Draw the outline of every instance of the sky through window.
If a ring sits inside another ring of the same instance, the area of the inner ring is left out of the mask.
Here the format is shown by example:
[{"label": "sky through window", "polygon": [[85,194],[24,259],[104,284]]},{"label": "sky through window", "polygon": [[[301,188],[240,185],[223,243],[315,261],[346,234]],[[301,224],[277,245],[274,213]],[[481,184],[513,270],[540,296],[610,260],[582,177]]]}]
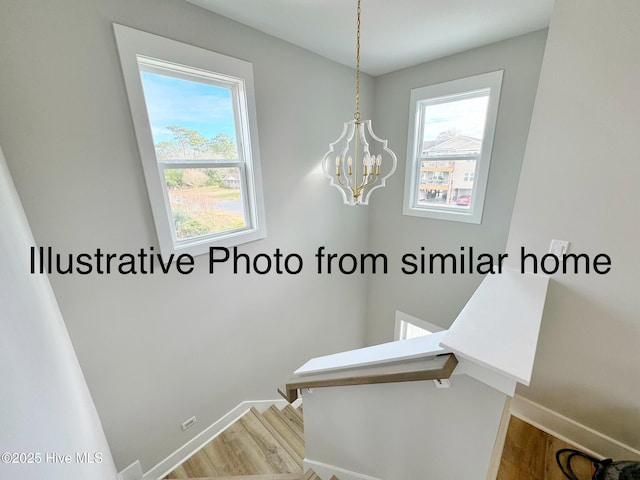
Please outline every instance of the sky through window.
[{"label": "sky through window", "polygon": [[232,91],[228,88],[142,71],[141,75],[154,143],[169,141],[173,138],[173,133],[167,129],[168,126],[177,125],[197,131],[205,138],[212,138],[219,134],[228,134],[235,142],[236,136],[235,127],[233,119]]}]

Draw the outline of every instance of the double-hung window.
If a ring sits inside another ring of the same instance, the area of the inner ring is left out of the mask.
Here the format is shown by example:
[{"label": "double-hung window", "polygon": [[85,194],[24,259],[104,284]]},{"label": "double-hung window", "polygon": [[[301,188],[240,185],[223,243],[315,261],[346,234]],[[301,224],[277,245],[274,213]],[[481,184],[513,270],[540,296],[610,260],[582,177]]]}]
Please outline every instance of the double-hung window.
[{"label": "double-hung window", "polygon": [[252,65],[244,61],[114,24],[115,32],[148,192],[161,250],[165,252],[205,253],[211,245],[230,246],[262,238],[266,234],[261,184],[252,72]]},{"label": "double-hung window", "polygon": [[405,181],[404,214],[409,215],[474,223],[481,223],[502,79],[502,70],[412,90]]}]

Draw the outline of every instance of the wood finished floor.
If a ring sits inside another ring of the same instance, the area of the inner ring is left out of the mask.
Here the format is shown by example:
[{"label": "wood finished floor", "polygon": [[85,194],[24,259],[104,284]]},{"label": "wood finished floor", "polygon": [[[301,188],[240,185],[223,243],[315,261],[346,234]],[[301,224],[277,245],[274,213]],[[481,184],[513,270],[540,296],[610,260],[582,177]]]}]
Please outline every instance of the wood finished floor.
[{"label": "wood finished floor", "polygon": [[295,410],[290,404],[281,410],[273,406],[260,414],[254,407],[177,468],[168,474],[164,479],[222,480],[321,480],[312,470],[303,474],[304,442],[304,431],[302,413],[302,406]]},{"label": "wood finished floor", "polygon": [[[168,479],[213,480],[321,480],[313,471],[303,472],[303,459],[305,455],[302,407],[294,409],[290,404],[281,410],[274,406],[261,413],[252,409],[164,478]],[[498,474],[496,480],[566,480],[555,461],[555,451],[572,446],[514,417],[511,416]],[[584,459],[578,458],[573,465],[578,478],[588,480],[592,476],[590,465]]]},{"label": "wood finished floor", "polygon": [[[498,474],[496,480],[567,480],[560,470],[556,463],[555,454],[558,449],[575,447],[552,436],[515,417],[511,417],[506,438]],[[592,476],[589,462],[580,457],[571,462],[574,471],[580,479],[590,480]]]}]

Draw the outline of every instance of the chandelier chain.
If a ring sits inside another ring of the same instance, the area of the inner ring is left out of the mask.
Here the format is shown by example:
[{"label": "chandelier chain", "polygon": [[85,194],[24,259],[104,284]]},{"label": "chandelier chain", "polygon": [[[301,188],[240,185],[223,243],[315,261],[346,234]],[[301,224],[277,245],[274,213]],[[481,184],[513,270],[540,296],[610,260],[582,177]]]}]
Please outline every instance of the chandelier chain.
[{"label": "chandelier chain", "polygon": [[[396,171],[397,159],[393,151],[387,147],[387,141],[376,136],[371,128],[371,120],[362,120],[360,110],[360,85],[361,73],[360,69],[361,51],[361,0],[357,0],[357,18],[355,84],[355,110],[354,119],[344,123],[343,133],[335,142],[330,143],[329,150],[323,158],[322,163],[323,172],[330,180],[330,185],[340,191],[345,204],[352,205],[367,205],[372,192],[377,189],[385,186],[385,181]],[[383,162],[382,154],[389,158]]]},{"label": "chandelier chain", "polygon": [[354,115],[354,119],[359,122],[361,118],[359,107],[360,91],[360,37],[361,15],[361,0],[358,0],[357,7],[357,24],[356,47],[356,89],[355,102],[356,110]]}]

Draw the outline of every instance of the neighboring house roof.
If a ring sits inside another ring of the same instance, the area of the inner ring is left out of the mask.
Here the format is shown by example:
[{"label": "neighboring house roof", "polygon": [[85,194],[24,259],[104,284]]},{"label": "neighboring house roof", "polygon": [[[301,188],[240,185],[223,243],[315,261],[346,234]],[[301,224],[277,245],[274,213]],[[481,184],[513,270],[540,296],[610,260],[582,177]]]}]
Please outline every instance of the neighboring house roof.
[{"label": "neighboring house roof", "polygon": [[423,154],[425,152],[432,147],[438,144],[438,141],[434,140],[424,140],[422,146],[422,150]]},{"label": "neighboring house roof", "polygon": [[457,155],[475,155],[480,153],[482,142],[480,139],[462,135],[458,135],[425,149],[424,146],[427,142],[423,146],[423,155],[430,156]]}]

